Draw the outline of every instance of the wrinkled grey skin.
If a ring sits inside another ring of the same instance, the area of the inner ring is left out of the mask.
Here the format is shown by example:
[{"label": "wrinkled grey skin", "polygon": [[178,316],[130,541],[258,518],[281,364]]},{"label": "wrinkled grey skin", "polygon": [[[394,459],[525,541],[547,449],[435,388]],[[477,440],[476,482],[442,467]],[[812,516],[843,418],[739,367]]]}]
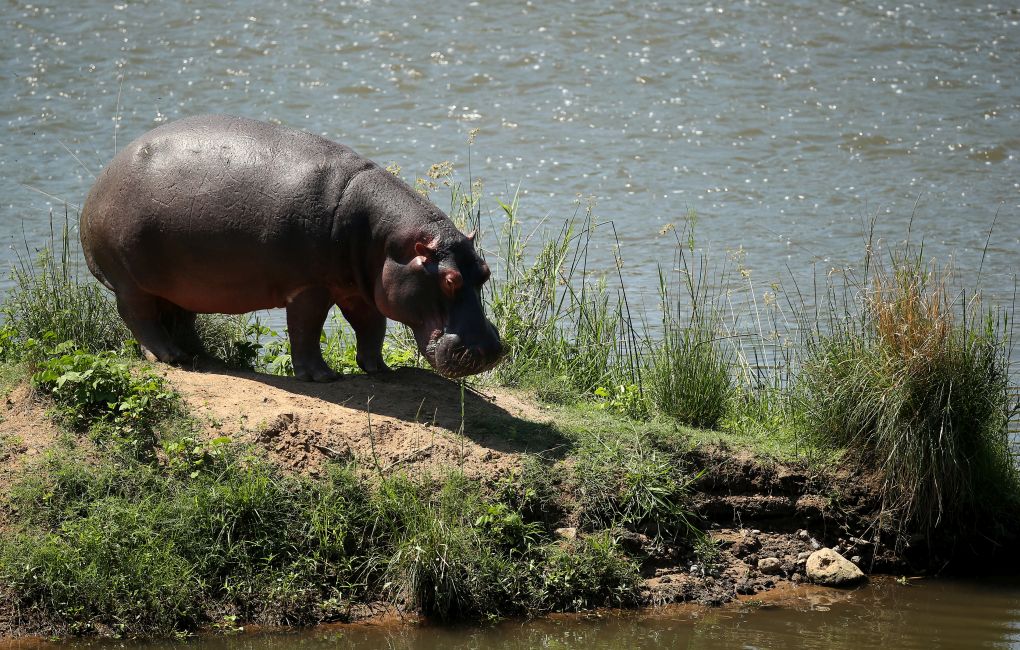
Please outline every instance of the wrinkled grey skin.
[{"label": "wrinkled grey skin", "polygon": [[195,313],[238,313],[285,306],[295,373],[302,380],[329,381],[338,377],[322,359],[319,340],[328,309],[337,304],[357,335],[357,364],[368,373],[386,370],[381,351],[388,317],[411,327],[423,356],[444,376],[455,377],[481,372],[495,365],[503,353],[498,334],[483,312],[480,290],[490,271],[475,251],[473,237],[462,234],[442,211],[387,171],[344,146],[316,136],[249,119],[225,116],[200,116],[163,125],[130,143],[105,169],[89,193],[81,217],[81,240],[90,271],[115,293],[119,312],[140,344],[161,362],[180,363],[189,357],[169,337],[167,325],[193,327]]}]

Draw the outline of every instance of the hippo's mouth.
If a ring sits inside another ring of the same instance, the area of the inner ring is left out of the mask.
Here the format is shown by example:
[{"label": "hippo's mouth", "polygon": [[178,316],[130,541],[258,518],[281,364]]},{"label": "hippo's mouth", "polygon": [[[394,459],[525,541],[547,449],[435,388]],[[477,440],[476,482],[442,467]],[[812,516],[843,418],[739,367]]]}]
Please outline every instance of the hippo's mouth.
[{"label": "hippo's mouth", "polygon": [[440,339],[445,335],[444,330],[438,329],[433,329],[428,338],[427,342],[422,351],[424,355],[434,368],[436,365],[436,354]]},{"label": "hippo's mouth", "polygon": [[498,354],[491,358],[487,358],[477,350],[462,345],[460,337],[444,330],[436,328],[431,330],[420,349],[423,355],[432,367],[442,376],[452,379],[482,372],[491,368],[497,363],[502,353]]}]

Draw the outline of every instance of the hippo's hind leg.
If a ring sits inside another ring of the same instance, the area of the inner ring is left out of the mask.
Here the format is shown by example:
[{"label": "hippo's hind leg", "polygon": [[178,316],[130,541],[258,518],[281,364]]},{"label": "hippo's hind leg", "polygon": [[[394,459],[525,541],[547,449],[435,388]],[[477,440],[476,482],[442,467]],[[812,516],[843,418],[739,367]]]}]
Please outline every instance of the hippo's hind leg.
[{"label": "hippo's hind leg", "polygon": [[382,351],[386,328],[386,317],[381,314],[375,306],[360,300],[357,304],[340,305],[341,311],[354,330],[357,345],[356,360],[360,368],[367,373],[375,373],[389,370],[383,358]]},{"label": "hippo's hind leg", "polygon": [[116,295],[118,311],[135,338],[142,347],[148,358],[150,356],[165,363],[182,364],[191,358],[173,341],[164,325],[164,318],[167,312],[174,307],[157,297],[140,291],[118,291]]},{"label": "hippo's hind leg", "polygon": [[172,305],[162,311],[161,321],[163,326],[170,336],[172,342],[176,344],[187,353],[192,356],[200,356],[205,354],[205,349],[196,328],[197,313]]},{"label": "hippo's hind leg", "polygon": [[326,364],[322,356],[320,345],[320,339],[326,317],[333,303],[332,296],[326,288],[312,287],[301,292],[289,300],[286,309],[292,358],[296,377],[301,380],[323,382],[336,380],[340,376]]}]

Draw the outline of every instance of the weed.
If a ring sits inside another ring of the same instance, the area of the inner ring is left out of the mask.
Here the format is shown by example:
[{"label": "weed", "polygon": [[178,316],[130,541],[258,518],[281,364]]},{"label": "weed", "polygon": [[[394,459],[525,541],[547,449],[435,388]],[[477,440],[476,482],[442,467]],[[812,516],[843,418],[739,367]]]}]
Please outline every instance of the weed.
[{"label": "weed", "polygon": [[636,564],[622,553],[615,540],[607,530],[560,545],[550,547],[543,575],[542,595],[545,607],[554,610],[578,611],[598,607],[621,607],[635,604],[638,600],[638,587],[641,579]]}]

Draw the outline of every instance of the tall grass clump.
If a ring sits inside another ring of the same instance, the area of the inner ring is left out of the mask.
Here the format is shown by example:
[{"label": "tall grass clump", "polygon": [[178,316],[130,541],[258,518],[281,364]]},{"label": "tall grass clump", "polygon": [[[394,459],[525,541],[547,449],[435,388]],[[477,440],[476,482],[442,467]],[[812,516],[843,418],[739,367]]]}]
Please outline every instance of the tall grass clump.
[{"label": "tall grass clump", "polygon": [[50,247],[43,250],[33,259],[23,259],[12,270],[13,286],[9,289],[0,306],[8,347],[13,350],[23,350],[30,341],[57,343],[73,340],[79,348],[91,352],[117,350],[130,335],[118,313],[112,295],[103,287],[91,279],[81,279],[75,270],[66,219],[58,245],[52,236]]},{"label": "tall grass clump", "polygon": [[[731,371],[733,356],[729,348],[723,346],[722,318],[715,302],[710,300],[707,264],[703,260],[693,269],[684,253],[685,247],[678,237],[680,263],[677,267],[677,281],[686,288],[689,299],[688,305],[673,295],[666,274],[659,271],[659,294],[662,305],[661,340],[652,341],[647,385],[651,401],[657,410],[679,422],[697,427],[710,428],[717,426],[727,409],[733,390]],[[688,250],[693,255],[693,243]]]},{"label": "tall grass clump", "polygon": [[539,526],[525,521],[519,512],[501,503],[483,500],[479,483],[454,472],[440,482],[429,478],[415,479],[399,475],[384,480],[379,493],[379,527],[385,536],[388,560],[385,577],[395,599],[441,620],[528,614],[538,608],[537,596],[539,584],[535,575],[528,569],[540,549]]},{"label": "tall grass clump", "polygon": [[1020,501],[1017,470],[1010,455],[1007,424],[1018,407],[1008,388],[1008,333],[1006,316],[983,308],[979,294],[952,290],[952,268],[941,269],[908,250],[890,255],[888,262],[869,257],[863,281],[840,289],[829,287],[831,321],[826,332],[817,327],[810,339],[800,381],[807,434],[822,445],[845,448],[882,472],[882,502],[895,524],[898,544],[915,531],[949,543],[980,525],[986,526]]},{"label": "tall grass clump", "polygon": [[573,480],[579,507],[579,518],[583,527],[589,530],[619,527],[676,539],[699,534],[693,522],[690,499],[691,487],[696,477],[688,471],[680,453],[657,443],[651,435],[638,432],[628,435],[604,435],[590,431],[579,439],[573,467]]},{"label": "tall grass clump", "polygon": [[[499,327],[506,355],[495,371],[496,379],[506,385],[535,387],[553,402],[593,397],[598,389],[640,383],[636,333],[633,329],[622,283],[617,288],[617,297],[612,296],[607,275],[593,273],[588,267],[588,253],[596,227],[612,228],[611,223],[596,224],[589,204],[581,221],[569,219],[552,236],[533,241],[535,235],[525,235],[518,217],[518,201],[516,195],[510,204],[501,204],[505,219],[499,244],[498,259],[486,304],[493,321]],[[535,253],[530,265],[525,259],[529,252]]]}]

